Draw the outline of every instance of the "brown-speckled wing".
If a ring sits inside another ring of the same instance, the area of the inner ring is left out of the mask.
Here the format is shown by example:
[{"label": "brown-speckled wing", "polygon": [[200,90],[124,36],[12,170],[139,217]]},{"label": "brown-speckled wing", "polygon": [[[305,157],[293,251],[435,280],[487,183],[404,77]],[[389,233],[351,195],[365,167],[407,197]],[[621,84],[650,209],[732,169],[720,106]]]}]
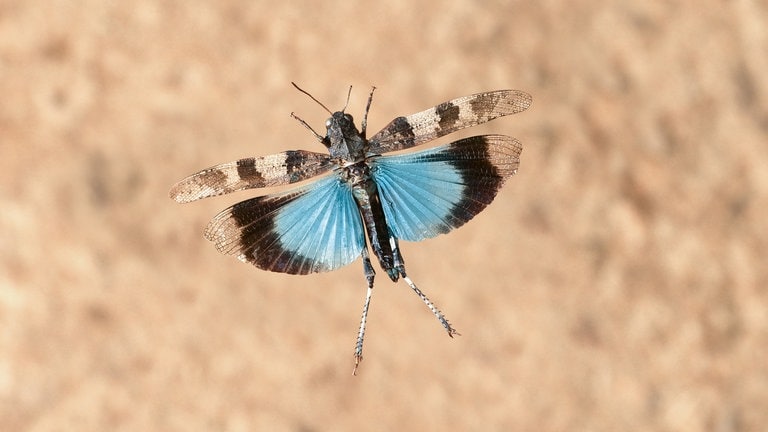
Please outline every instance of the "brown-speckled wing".
[{"label": "brown-speckled wing", "polygon": [[326,154],[301,151],[289,151],[262,157],[252,157],[211,167],[194,174],[175,184],[171,189],[169,194],[171,198],[180,203],[184,203],[208,197],[226,194],[240,190],[284,185],[294,183],[311,178],[331,170],[335,165]]},{"label": "brown-speckled wing", "polygon": [[379,154],[405,149],[422,144],[461,129],[473,126],[504,116],[521,112],[525,110],[531,105],[532,99],[529,94],[518,90],[500,90],[476,94],[455,99],[440,104],[432,108],[411,115],[398,117],[393,120],[384,128],[369,139],[369,152]]}]

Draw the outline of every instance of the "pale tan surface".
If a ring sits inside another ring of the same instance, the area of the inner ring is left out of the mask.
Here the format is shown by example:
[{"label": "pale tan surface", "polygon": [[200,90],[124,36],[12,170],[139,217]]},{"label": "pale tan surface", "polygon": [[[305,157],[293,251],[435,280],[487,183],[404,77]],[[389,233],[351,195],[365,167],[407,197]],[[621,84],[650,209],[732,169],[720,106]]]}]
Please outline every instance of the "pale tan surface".
[{"label": "pale tan surface", "polygon": [[[336,430],[759,431],[768,423],[768,146],[768,5],[760,1],[614,2],[464,2],[383,2],[377,6],[346,2],[33,1],[0,1],[0,431]],[[216,252],[200,235],[209,217],[251,193],[180,206],[166,197],[172,182],[211,164],[289,149],[322,150],[289,115],[292,110],[321,130],[326,114],[289,85],[294,79],[332,108],[342,107],[348,84],[355,85],[349,110],[359,119],[370,84],[379,86],[368,123],[373,132],[394,117],[484,89],[519,88],[535,96],[531,110],[454,136],[499,132],[518,137],[525,146],[520,170],[491,207],[464,228],[439,239],[403,246],[410,276],[440,306],[463,335],[451,341],[405,284],[392,285],[380,272],[371,310],[365,357],[358,377],[352,378],[352,349],[365,289],[359,262],[331,274],[299,277],[262,272]]]}]

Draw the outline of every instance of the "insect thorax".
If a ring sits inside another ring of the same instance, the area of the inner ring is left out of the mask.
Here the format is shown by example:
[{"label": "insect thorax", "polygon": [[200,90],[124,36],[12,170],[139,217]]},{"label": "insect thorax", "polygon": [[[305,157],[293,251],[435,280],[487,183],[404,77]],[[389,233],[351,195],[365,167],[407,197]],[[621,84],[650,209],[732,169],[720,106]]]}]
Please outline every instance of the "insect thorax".
[{"label": "insect thorax", "polygon": [[334,113],[326,122],[327,133],[326,138],[326,142],[332,159],[341,160],[351,163],[355,163],[364,160],[367,149],[367,142],[355,125],[352,116],[340,111]]},{"label": "insect thorax", "polygon": [[371,178],[370,168],[366,161],[359,161],[359,162],[345,166],[341,170],[341,179],[351,186],[364,186]]}]

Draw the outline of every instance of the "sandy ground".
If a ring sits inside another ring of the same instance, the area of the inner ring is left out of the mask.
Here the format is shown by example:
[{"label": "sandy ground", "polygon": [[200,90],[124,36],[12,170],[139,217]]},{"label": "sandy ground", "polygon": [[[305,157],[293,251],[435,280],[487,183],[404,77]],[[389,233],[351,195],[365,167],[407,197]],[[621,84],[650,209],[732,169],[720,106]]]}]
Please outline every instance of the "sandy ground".
[{"label": "sandy ground", "polygon": [[[768,141],[768,6],[764,1],[384,2],[136,1],[132,2],[0,0],[0,431],[322,431],[326,430],[759,431],[768,423]],[[261,271],[218,253],[202,236],[203,227],[217,211],[258,192],[248,192],[179,206],[168,198],[169,186],[186,175],[216,163],[291,149],[323,150],[289,114],[293,110],[319,130],[328,114],[290,86],[293,79],[333,109],[342,107],[350,83],[354,88],[348,111],[360,118],[370,85],[378,86],[368,123],[373,132],[392,119],[461,95],[512,87],[534,95],[530,110],[450,137],[494,132],[516,136],[525,146],[520,170],[488,209],[460,231],[433,240],[402,245],[410,274],[463,334],[452,341],[406,284],[392,284],[380,273],[369,318],[365,359],[357,377],[352,377],[352,351],[365,289],[359,261],[331,274],[297,277]]]}]

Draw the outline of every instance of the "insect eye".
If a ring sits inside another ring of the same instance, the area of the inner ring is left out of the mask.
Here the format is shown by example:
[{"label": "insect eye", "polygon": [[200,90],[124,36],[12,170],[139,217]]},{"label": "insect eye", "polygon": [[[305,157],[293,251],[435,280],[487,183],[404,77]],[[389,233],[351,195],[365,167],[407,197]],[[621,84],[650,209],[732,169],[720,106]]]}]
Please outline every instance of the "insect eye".
[{"label": "insect eye", "polygon": [[331,125],[331,120],[329,119],[327,120],[326,120],[325,124],[326,128],[330,127]]},{"label": "insect eye", "polygon": [[346,114],[345,112],[344,116],[345,120],[350,121],[348,122],[353,122],[353,118],[350,114]]}]

